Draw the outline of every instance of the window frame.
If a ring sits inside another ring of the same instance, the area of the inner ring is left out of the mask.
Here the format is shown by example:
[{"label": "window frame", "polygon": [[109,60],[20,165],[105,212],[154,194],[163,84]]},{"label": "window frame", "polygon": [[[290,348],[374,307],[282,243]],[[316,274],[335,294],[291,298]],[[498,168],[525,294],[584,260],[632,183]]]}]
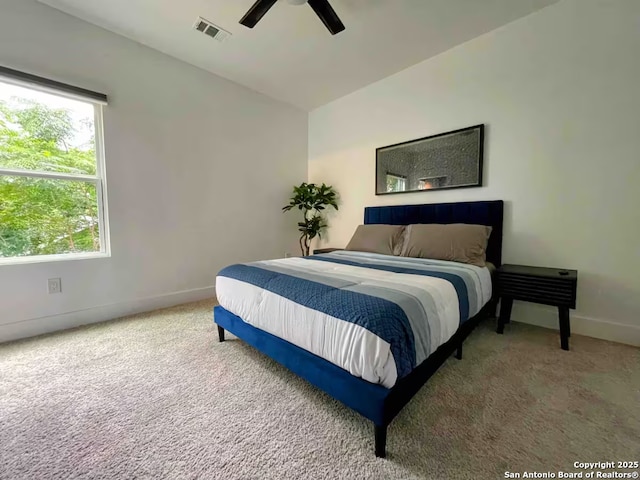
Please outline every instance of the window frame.
[{"label": "window frame", "polygon": [[[16,72],[31,80],[23,80],[17,76],[5,75],[4,71],[17,72],[0,67],[0,82],[6,83],[36,91],[90,104],[93,108],[94,114],[94,133],[96,164],[96,175],[79,175],[32,170],[8,169],[0,167],[0,176],[13,176],[50,179],[91,183],[95,185],[98,208],[98,220],[100,251],[43,255],[37,255],[6,257],[0,257],[0,266],[7,265],[79,260],[111,257],[106,179],[106,169],[104,140],[103,106],[107,105],[106,96],[99,94],[94,96],[82,95],[88,91],[45,79]],[[102,95],[104,100],[96,97]]]}]

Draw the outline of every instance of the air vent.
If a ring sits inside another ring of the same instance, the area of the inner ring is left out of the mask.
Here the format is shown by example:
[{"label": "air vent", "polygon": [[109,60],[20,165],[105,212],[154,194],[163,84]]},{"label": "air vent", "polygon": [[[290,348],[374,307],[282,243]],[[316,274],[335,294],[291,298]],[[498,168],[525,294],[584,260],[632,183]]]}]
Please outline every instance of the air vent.
[{"label": "air vent", "polygon": [[198,31],[203,33],[211,37],[220,42],[225,41],[231,34],[231,33],[213,24],[207,20],[201,17],[199,17],[194,24],[194,28]]}]

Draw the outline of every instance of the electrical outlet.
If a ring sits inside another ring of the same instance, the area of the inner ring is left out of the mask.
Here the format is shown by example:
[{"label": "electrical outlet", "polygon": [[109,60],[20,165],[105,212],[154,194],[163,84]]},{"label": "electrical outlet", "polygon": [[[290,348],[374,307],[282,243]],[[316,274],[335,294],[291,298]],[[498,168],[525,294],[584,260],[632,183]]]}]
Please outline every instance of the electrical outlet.
[{"label": "electrical outlet", "polygon": [[62,292],[61,285],[61,279],[59,278],[50,278],[52,279],[48,279],[48,290],[49,294],[57,294]]}]

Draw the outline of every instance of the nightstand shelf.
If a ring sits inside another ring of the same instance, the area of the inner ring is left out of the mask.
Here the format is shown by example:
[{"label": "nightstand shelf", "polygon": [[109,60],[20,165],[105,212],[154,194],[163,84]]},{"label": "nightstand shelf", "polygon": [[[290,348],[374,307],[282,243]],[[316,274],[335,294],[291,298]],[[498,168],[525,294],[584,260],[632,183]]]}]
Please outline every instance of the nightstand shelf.
[{"label": "nightstand shelf", "polygon": [[315,249],[313,250],[313,254],[319,254],[330,253],[334,251],[345,250],[341,248],[322,248],[320,249]]},{"label": "nightstand shelf", "polygon": [[554,306],[558,308],[561,340],[561,347],[565,350],[569,350],[570,322],[569,309],[576,309],[577,271],[554,268],[548,268],[519,265],[502,265],[497,272],[497,281],[498,291],[501,301],[501,305],[497,333],[503,333],[505,323],[509,323],[514,299],[524,301]]}]

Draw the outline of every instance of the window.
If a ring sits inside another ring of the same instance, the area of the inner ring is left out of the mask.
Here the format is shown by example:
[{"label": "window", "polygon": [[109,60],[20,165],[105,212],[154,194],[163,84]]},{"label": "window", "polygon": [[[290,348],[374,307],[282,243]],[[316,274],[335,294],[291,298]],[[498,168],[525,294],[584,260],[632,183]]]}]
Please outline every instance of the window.
[{"label": "window", "polygon": [[8,69],[0,68],[0,263],[10,263],[24,259],[48,260],[107,255],[109,251],[107,230],[102,135],[102,105],[107,97],[89,98],[82,94],[86,91],[12,71],[15,75],[3,75]]},{"label": "window", "polygon": [[387,189],[385,190],[388,192],[402,192],[406,190],[406,180],[407,180],[405,176],[398,175],[390,173],[387,173],[386,176]]}]

